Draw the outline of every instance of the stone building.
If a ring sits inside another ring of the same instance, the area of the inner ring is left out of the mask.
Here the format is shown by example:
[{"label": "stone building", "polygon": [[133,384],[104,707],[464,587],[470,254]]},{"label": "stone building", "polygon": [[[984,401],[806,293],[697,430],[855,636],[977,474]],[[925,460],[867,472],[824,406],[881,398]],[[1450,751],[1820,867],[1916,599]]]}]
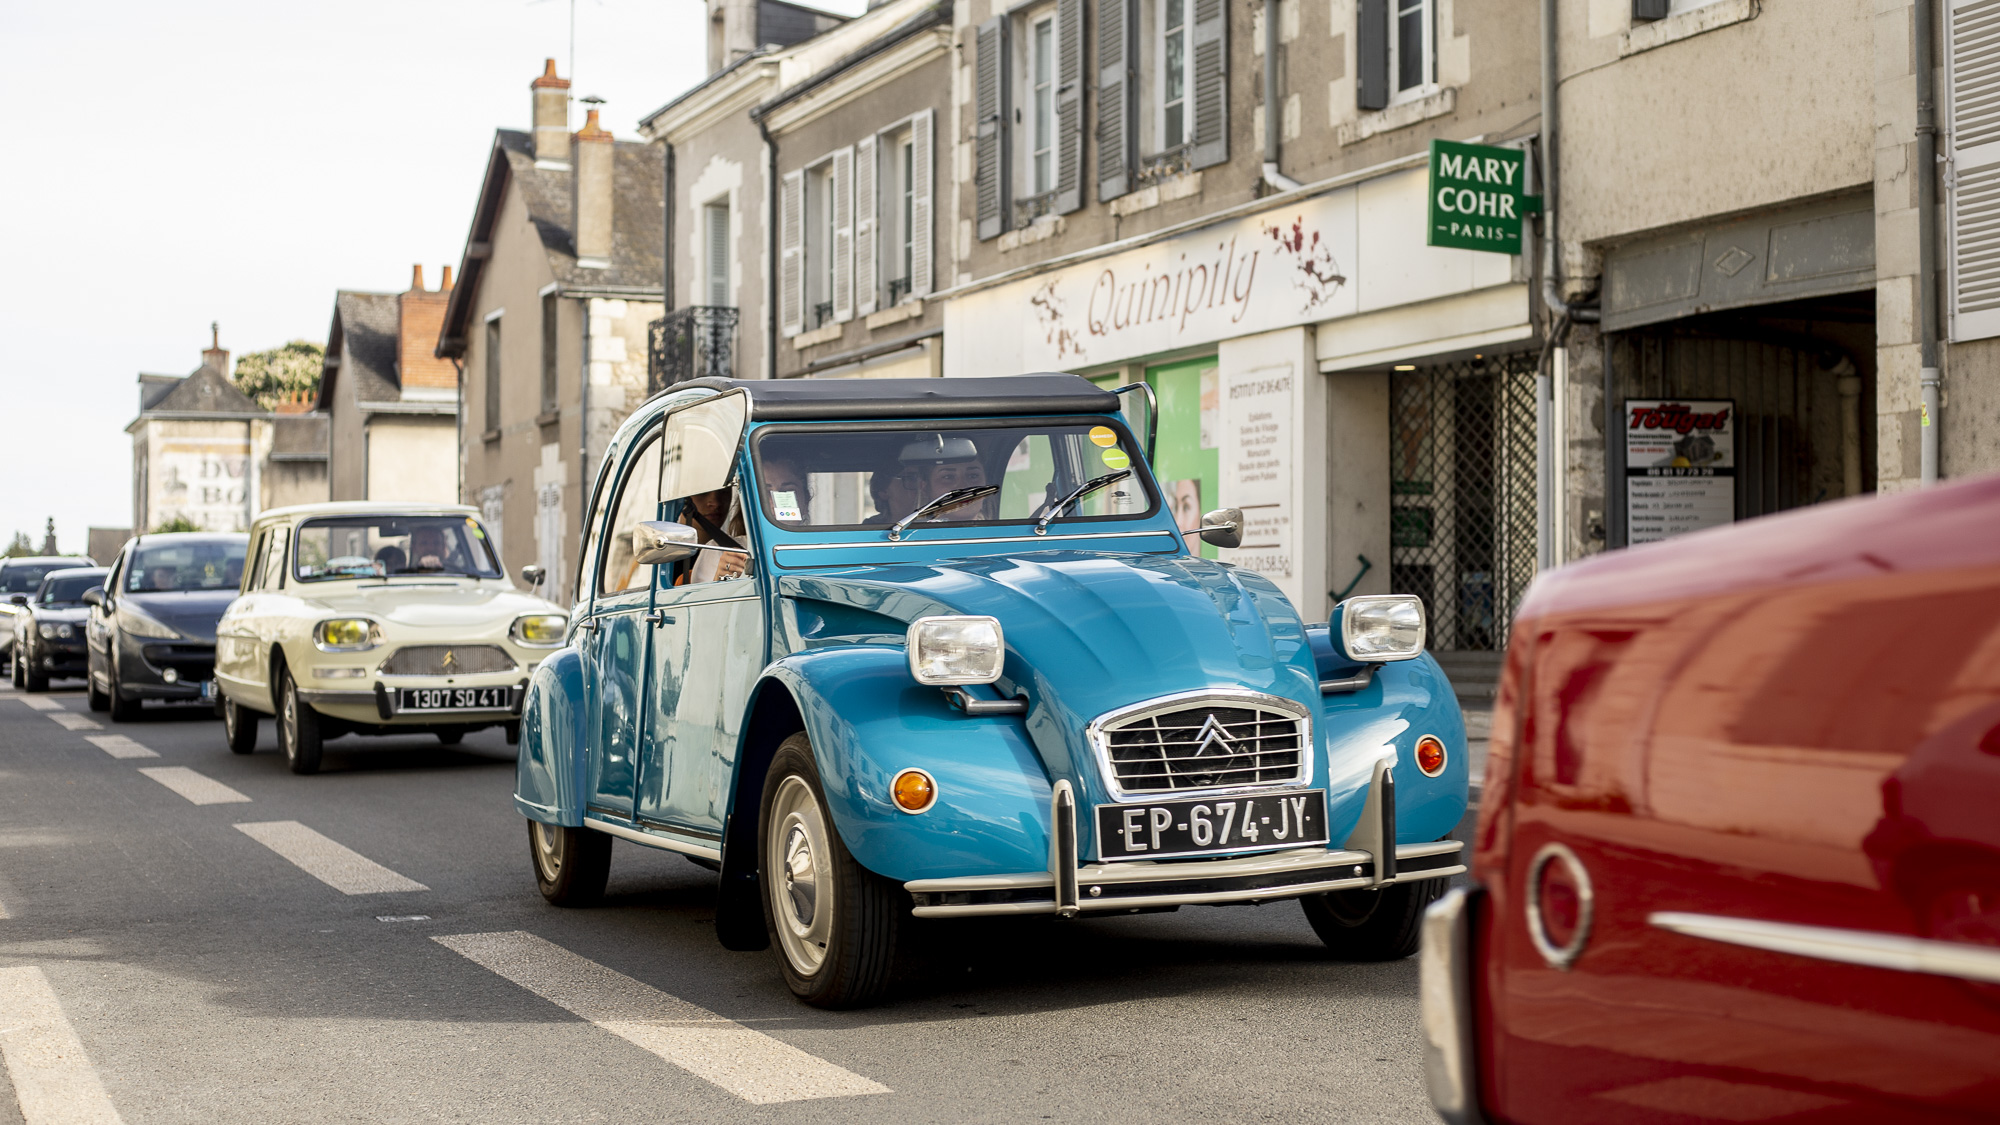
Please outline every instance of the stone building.
[{"label": "stone building", "polygon": [[456,503],[458,496],[459,391],[457,365],[435,355],[437,339],[452,288],[451,267],[445,265],[439,290],[426,290],[421,266],[413,266],[411,289],[401,294],[338,291],[316,403],[331,430],[329,473],[332,500],[396,500]]}]

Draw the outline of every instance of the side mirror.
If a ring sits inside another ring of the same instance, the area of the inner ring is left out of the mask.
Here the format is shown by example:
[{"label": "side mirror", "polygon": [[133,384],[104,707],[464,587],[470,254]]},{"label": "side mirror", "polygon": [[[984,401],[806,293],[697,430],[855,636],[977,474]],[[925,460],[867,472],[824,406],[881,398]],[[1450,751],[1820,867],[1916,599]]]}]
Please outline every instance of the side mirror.
[{"label": "side mirror", "polygon": [[675,522],[657,521],[646,521],[636,524],[632,532],[634,561],[641,566],[674,563],[693,557],[700,549],[695,528]]},{"label": "side mirror", "polygon": [[527,564],[521,568],[520,573],[521,579],[531,587],[539,587],[546,579],[546,568],[538,564]]},{"label": "side mirror", "polygon": [[1204,513],[1197,534],[1206,543],[1223,549],[1235,549],[1241,545],[1243,517],[1240,508],[1223,508]]},{"label": "side mirror", "polygon": [[15,594],[10,596],[10,604],[18,606],[27,606],[29,603],[29,596],[21,594]]},{"label": "side mirror", "polygon": [[85,604],[96,607],[102,607],[104,600],[104,594],[102,588],[94,587],[85,590],[82,596],[82,600]]}]

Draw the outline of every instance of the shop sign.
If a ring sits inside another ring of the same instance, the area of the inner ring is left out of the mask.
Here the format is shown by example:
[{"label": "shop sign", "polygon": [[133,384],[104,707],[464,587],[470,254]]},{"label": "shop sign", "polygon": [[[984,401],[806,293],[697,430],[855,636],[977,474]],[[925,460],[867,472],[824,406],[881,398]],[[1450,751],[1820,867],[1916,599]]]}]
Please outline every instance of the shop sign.
[{"label": "shop sign", "polygon": [[1735,521],[1734,401],[1726,400],[1630,399],[1624,400],[1627,540],[1630,546],[1653,542]]},{"label": "shop sign", "polygon": [[1523,149],[1435,140],[1430,144],[1427,240],[1428,245],[1517,255],[1522,252],[1522,219],[1541,209],[1540,197],[1525,195],[1526,155]]},{"label": "shop sign", "polygon": [[1281,581],[1291,579],[1295,569],[1292,520],[1296,369],[1290,364],[1227,373],[1223,382],[1225,439],[1222,449],[1222,494],[1244,514],[1241,547],[1221,553],[1224,560]]}]

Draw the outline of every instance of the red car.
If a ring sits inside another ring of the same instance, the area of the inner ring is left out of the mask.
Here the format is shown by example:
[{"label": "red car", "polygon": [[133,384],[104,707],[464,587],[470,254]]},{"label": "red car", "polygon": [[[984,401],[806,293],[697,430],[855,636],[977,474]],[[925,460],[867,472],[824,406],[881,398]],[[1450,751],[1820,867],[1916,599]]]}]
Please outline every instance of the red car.
[{"label": "red car", "polygon": [[1909,494],[1832,504],[1599,557],[1543,576],[1516,620],[1497,704],[1474,853],[1475,886],[1453,891],[1428,914],[1421,955],[1428,1080],[1434,1105],[1448,1122],[1875,1122],[2000,1120],[2000,476]]}]

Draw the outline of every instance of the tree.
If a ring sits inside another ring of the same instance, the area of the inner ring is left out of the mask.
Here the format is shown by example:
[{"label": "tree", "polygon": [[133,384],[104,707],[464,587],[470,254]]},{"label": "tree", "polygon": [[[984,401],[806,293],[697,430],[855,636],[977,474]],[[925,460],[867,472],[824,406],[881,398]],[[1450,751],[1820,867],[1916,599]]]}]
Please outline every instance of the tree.
[{"label": "tree", "polygon": [[34,556],[38,553],[35,545],[25,532],[15,531],[12,540],[1,557],[29,557]]},{"label": "tree", "polygon": [[162,523],[152,529],[152,533],[198,532],[204,530],[185,515],[176,514],[173,518]]},{"label": "tree", "polygon": [[303,391],[316,396],[324,358],[324,347],[304,340],[294,340],[277,348],[245,354],[237,360],[233,383],[266,411],[274,409],[278,402]]}]

